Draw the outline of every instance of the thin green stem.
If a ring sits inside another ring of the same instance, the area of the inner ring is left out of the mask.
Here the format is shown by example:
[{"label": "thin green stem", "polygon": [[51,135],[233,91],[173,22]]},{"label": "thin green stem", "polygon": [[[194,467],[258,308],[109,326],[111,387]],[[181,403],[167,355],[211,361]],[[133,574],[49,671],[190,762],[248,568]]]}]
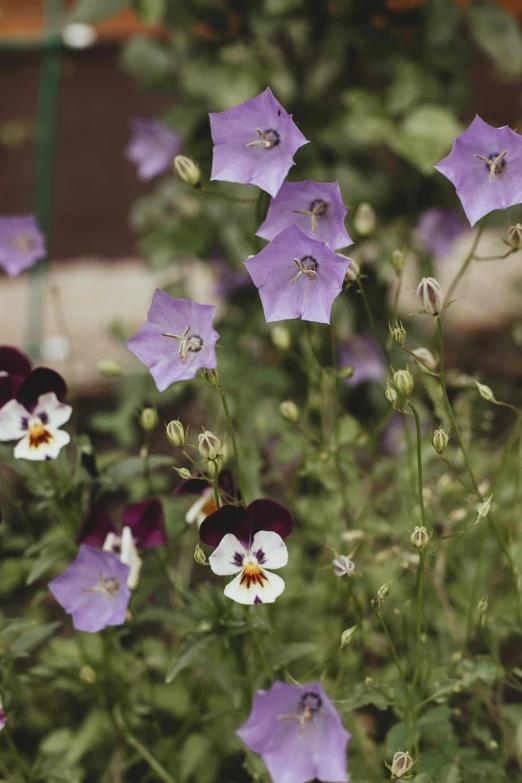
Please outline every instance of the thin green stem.
[{"label": "thin green stem", "polygon": [[414,416],[416,427],[416,443],[417,465],[417,481],[418,497],[422,523],[423,526],[426,527],[426,517],[423,494],[423,479],[422,456],[422,436],[419,417],[416,409],[410,401],[409,406]]},{"label": "thin green stem", "polygon": [[245,198],[233,196],[229,194],[219,191],[211,187],[206,186],[202,186],[196,189],[205,192],[236,203],[257,203],[257,198]]},{"label": "thin green stem", "polygon": [[271,683],[274,679],[274,674],[263,647],[253,624],[249,607],[245,605],[245,614],[251,635],[260,657],[262,664]]},{"label": "thin green stem", "polygon": [[121,714],[116,707],[113,712],[113,718],[116,725],[127,743],[136,750],[141,757],[164,783],[178,783],[156,758],[152,754],[131,732],[125,723]]},{"label": "thin green stem", "polygon": [[21,755],[12,738],[10,730],[8,726],[4,726],[3,732],[11,755],[19,771],[23,781],[32,779],[30,766]]},{"label": "thin green stem", "polygon": [[487,216],[480,225],[474,240],[472,247],[462,264],[451,284],[446,295],[446,300],[449,301],[456,287],[467,270],[473,258],[483,232],[487,223]]},{"label": "thin green stem", "polygon": [[214,470],[213,479],[213,483],[214,501],[217,508],[219,509],[221,506],[219,494],[219,486],[218,482],[219,470],[217,463],[213,461],[213,472]]},{"label": "thin green stem", "polygon": [[390,647],[395,664],[400,678],[403,684],[405,695],[408,702],[405,718],[406,740],[408,749],[411,749],[411,743],[409,718],[407,718],[411,701],[411,696],[406,677],[390,633],[386,623],[379,610],[373,609],[374,613],[378,618],[380,622]]},{"label": "thin green stem", "polygon": [[231,437],[238,476],[238,481],[242,499],[246,505],[246,498],[244,485],[242,468],[240,459],[235,430],[232,420],[226,397],[226,393],[225,389],[221,387],[217,387],[220,393],[221,398],[224,411]]},{"label": "thin green stem", "polygon": [[[358,291],[362,298],[364,306],[371,328],[378,343],[388,358],[388,354],[382,340],[378,329],[370,306],[364,288],[360,275],[357,280]],[[389,358],[387,360],[391,370]]]}]

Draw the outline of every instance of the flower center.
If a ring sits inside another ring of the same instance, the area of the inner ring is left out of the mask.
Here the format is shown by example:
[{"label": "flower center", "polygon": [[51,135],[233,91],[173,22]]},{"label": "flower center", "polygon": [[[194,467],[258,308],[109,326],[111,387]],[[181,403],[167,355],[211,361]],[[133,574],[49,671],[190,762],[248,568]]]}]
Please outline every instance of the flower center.
[{"label": "flower center", "polygon": [[314,257],[306,256],[301,259],[293,258],[294,262],[299,270],[290,283],[291,287],[303,274],[310,280],[313,280],[317,275],[317,263]]},{"label": "flower center", "polygon": [[240,586],[248,589],[254,585],[262,587],[264,582],[269,581],[263,570],[257,562],[247,562],[244,566],[240,581]]},{"label": "flower center", "polygon": [[299,703],[295,714],[285,714],[277,716],[279,720],[297,720],[300,725],[300,733],[303,737],[306,723],[310,723],[312,721],[314,713],[320,710],[322,703],[322,699],[316,694],[312,692],[306,692],[303,696]]},{"label": "flower center", "polygon": [[493,153],[489,158],[476,154],[475,156],[480,160],[484,162],[489,172],[489,181],[492,182],[495,176],[500,178],[504,175],[505,171],[506,162],[505,158],[508,153],[507,149],[501,153]]},{"label": "flower center", "polygon": [[317,219],[319,219],[327,217],[329,212],[329,203],[321,199],[315,199],[310,204],[308,210],[293,210],[294,213],[308,215],[311,219],[312,232],[316,233],[317,229]]},{"label": "flower center", "polygon": [[36,449],[43,445],[49,444],[53,439],[52,435],[45,427],[41,420],[37,419],[28,424],[29,438],[29,446]]},{"label": "flower center", "polygon": [[259,138],[257,140],[247,143],[246,147],[262,146],[266,149],[271,149],[278,145],[280,141],[279,133],[273,129],[262,130],[259,128],[255,128]]},{"label": "flower center", "polygon": [[203,343],[203,339],[197,334],[190,334],[190,326],[187,326],[182,335],[178,335],[170,333],[163,333],[163,336],[175,339],[180,341],[179,354],[184,365],[188,353],[196,353],[202,350],[208,355],[208,352]]},{"label": "flower center", "polygon": [[119,593],[120,585],[119,580],[114,577],[104,577],[103,573],[99,572],[98,582],[96,586],[84,588],[84,592],[100,592],[105,598],[110,599],[117,597]]},{"label": "flower center", "polygon": [[34,248],[34,242],[32,237],[28,234],[20,234],[12,240],[11,245],[17,250],[21,252],[27,252]]}]

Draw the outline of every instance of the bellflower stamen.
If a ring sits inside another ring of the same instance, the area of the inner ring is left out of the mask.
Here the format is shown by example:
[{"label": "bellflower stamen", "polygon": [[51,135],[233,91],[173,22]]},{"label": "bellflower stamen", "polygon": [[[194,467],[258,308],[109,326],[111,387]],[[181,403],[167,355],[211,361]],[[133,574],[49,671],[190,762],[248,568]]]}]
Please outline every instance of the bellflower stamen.
[{"label": "bellflower stamen", "polygon": [[495,176],[501,177],[504,173],[506,163],[504,159],[508,152],[506,149],[505,151],[498,155],[494,154],[489,159],[483,156],[475,153],[475,157],[485,162],[490,172],[489,177],[489,181],[492,182]]},{"label": "bellflower stamen", "polygon": [[307,256],[300,260],[296,258],[293,259],[297,266],[299,271],[291,281],[290,285],[293,286],[302,274],[306,275],[310,281],[311,280],[314,279],[317,275],[315,258],[314,260],[311,256]]},{"label": "bellflower stamen", "polygon": [[103,572],[100,571],[98,575],[98,584],[92,587],[83,588],[83,592],[94,592],[101,593],[105,598],[110,599],[117,597],[119,593],[120,585],[119,581],[113,577],[104,577]]},{"label": "bellflower stamen", "polygon": [[311,204],[309,210],[292,209],[292,211],[297,214],[309,215],[311,219],[311,225],[313,233],[317,233],[317,219],[327,217],[329,210],[329,204],[321,199],[316,199]]},{"label": "bellflower stamen", "polygon": [[179,340],[180,341],[179,354],[184,365],[188,352],[196,353],[203,349],[207,356],[209,355],[207,350],[203,344],[202,338],[198,335],[194,334],[190,335],[190,326],[187,326],[182,335],[178,335],[169,333],[163,333],[163,336]]},{"label": "bellflower stamen", "polygon": [[270,129],[263,131],[259,128],[255,127],[259,137],[257,140],[247,143],[246,147],[262,146],[266,149],[271,149],[278,145],[280,140],[280,137],[278,132],[272,129]]}]

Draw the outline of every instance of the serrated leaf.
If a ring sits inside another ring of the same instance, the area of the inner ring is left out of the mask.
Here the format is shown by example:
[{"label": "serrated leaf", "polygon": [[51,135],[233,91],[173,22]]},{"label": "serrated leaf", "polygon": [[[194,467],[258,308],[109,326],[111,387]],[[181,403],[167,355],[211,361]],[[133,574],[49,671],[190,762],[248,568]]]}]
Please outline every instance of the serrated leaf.
[{"label": "serrated leaf", "polygon": [[191,664],[197,657],[211,642],[215,640],[215,636],[210,634],[205,636],[193,637],[186,639],[177,655],[172,660],[166,675],[166,683],[172,682],[177,675]]},{"label": "serrated leaf", "polygon": [[49,638],[63,624],[60,622],[52,622],[29,631],[21,635],[10,647],[9,654],[13,657],[19,657],[29,653]]}]

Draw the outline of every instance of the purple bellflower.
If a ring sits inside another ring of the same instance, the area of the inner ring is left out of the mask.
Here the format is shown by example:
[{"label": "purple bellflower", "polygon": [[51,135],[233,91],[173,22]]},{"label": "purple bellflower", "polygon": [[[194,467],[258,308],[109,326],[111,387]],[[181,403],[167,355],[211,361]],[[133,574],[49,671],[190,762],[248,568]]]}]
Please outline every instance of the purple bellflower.
[{"label": "purple bellflower", "polygon": [[133,119],[131,124],[132,130],[132,135],[126,150],[126,158],[136,164],[139,178],[143,180],[148,180],[169,170],[173,163],[174,158],[179,152],[181,148],[181,137],[158,121],[154,119]]},{"label": "purple bellflower", "polygon": [[388,369],[387,363],[381,348],[372,337],[356,336],[346,342],[341,343],[337,350],[339,367],[353,366],[354,370],[353,374],[350,378],[344,379],[343,383],[348,386],[355,387],[370,381],[379,381],[385,379]]},{"label": "purple bellflower", "polygon": [[293,222],[308,236],[324,243],[332,250],[347,247],[353,244],[345,228],[344,221],[347,210],[344,206],[338,182],[326,183],[318,183],[311,180],[292,183],[284,183],[276,196],[271,202],[265,220],[258,230],[257,235],[268,240],[272,240]]},{"label": "purple bellflower", "polygon": [[[189,525],[195,522],[200,526],[206,517],[218,510],[214,498],[213,486],[205,478],[195,477],[181,481],[174,491],[174,495],[196,495],[197,499],[186,513],[185,520]],[[222,470],[218,477],[218,492],[221,506],[240,498],[240,493],[236,487],[233,475],[230,470]]]},{"label": "purple bellflower", "polygon": [[76,558],[62,575],[52,580],[48,585],[51,592],[67,613],[72,615],[73,625],[78,631],[96,632],[110,625],[122,625],[125,621],[130,594],[127,584],[130,569],[112,553],[98,550],[86,545],[82,545]]},{"label": "purple bellflower", "polygon": [[253,184],[275,196],[279,190],[289,170],[294,163],[293,156],[299,148],[308,142],[292,120],[292,115],[288,114],[272,93],[268,87],[263,93],[237,106],[222,112],[210,114],[211,133],[214,145],[211,179],[248,184]]},{"label": "purple bellflower", "polygon": [[273,603],[286,587],[282,578],[266,569],[279,569],[288,563],[288,553],[285,543],[277,533],[269,531],[259,531],[253,537],[250,545],[246,545],[234,535],[229,533],[225,535],[209,559],[209,564],[213,573],[223,576],[237,574],[237,576],[225,586],[224,595],[241,604]]},{"label": "purple bellflower", "polygon": [[24,270],[33,266],[40,259],[46,256],[45,239],[39,228],[34,215],[17,215],[15,216],[0,216],[0,266],[10,276],[15,276]]},{"label": "purple bellflower", "polygon": [[7,722],[7,716],[5,712],[1,707],[0,709],[0,730],[2,730],[5,726]]},{"label": "purple bellflower", "polygon": [[43,367],[32,369],[32,364],[28,357],[13,346],[0,346],[0,407],[10,400],[15,398],[29,410],[33,410],[39,396],[53,391],[62,403],[67,393],[67,387],[62,377],[53,370]]},{"label": "purple bellflower", "polygon": [[19,440],[13,452],[16,459],[26,459],[34,461],[41,461],[55,459],[63,446],[67,445],[70,441],[70,435],[59,428],[69,420],[72,410],[70,406],[60,402],[52,391],[40,396],[34,409],[29,411],[15,399],[10,400],[0,410],[0,441]]},{"label": "purple bellflower", "polygon": [[323,323],[329,323],[331,308],[334,300],[342,290],[344,279],[350,260],[333,252],[324,243],[310,238],[293,223],[281,233],[268,245],[256,255],[244,262],[254,283],[258,288],[267,322],[296,318]]},{"label": "purple bellflower", "polygon": [[[164,545],[167,541],[163,509],[160,501],[156,498],[149,498],[138,502],[125,505],[121,515],[121,529],[129,528],[137,547],[150,548]],[[94,503],[89,508],[82,522],[76,539],[78,544],[86,544],[96,547],[103,547],[109,535],[121,536],[122,530],[115,526],[111,518],[103,506]]]},{"label": "purple bellflower", "polygon": [[448,257],[457,239],[461,236],[465,229],[464,223],[459,214],[454,210],[438,208],[431,208],[421,214],[416,225],[414,233],[425,250],[437,259],[443,259]]},{"label": "purple bellflower", "polygon": [[280,538],[284,539],[291,534],[293,527],[293,520],[288,510],[276,501],[269,499],[258,499],[250,504],[245,508],[238,506],[226,505],[206,517],[199,530],[200,537],[203,543],[216,548],[227,534],[231,534],[244,544],[249,547],[256,533],[263,531],[269,531],[277,533]]},{"label": "purple bellflower", "polygon": [[193,379],[200,368],[215,368],[217,364],[215,348],[219,335],[212,327],[212,321],[215,311],[215,306],[201,305],[186,299],[173,299],[161,290],[156,290],[146,321],[137,334],[127,340],[126,345],[150,371],[156,383],[157,388],[161,392],[177,381]]},{"label": "purple bellflower", "polygon": [[306,783],[315,779],[330,783],[348,783],[346,750],[350,735],[345,729],[338,713],[319,682],[297,686],[275,681],[269,691],[259,690],[256,694],[249,718],[236,733],[249,749],[261,755],[268,769],[273,783]]},{"label": "purple bellflower", "polygon": [[456,138],[451,153],[434,167],[455,185],[457,193],[467,217],[472,226],[482,217],[496,209],[505,209],[511,206],[522,203],[522,137],[506,126],[496,129],[485,122],[477,115],[466,131]]}]

